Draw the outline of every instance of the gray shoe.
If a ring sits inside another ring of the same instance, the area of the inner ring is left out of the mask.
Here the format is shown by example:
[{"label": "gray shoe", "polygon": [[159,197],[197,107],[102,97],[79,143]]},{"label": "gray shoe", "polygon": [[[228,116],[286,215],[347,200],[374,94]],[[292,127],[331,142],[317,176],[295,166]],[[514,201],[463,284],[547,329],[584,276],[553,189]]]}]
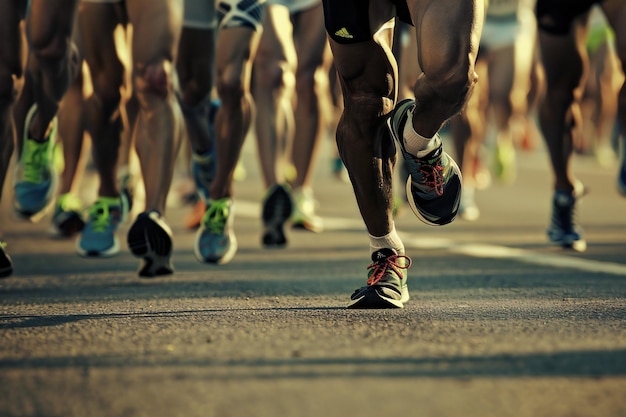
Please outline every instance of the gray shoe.
[{"label": "gray shoe", "polygon": [[377,251],[372,254],[372,262],[368,267],[369,271],[367,285],[356,290],[352,295],[348,308],[355,309],[374,309],[403,308],[405,303],[409,301],[410,296],[408,291],[406,271],[411,265],[411,259],[403,255],[398,255],[393,249],[385,248]]},{"label": "gray shoe", "polygon": [[404,146],[402,134],[408,118],[408,111],[414,107],[414,100],[406,99],[399,103],[387,121],[388,127],[392,136],[399,145],[403,155],[409,176],[406,188],[407,200],[414,213],[420,220],[429,225],[440,226],[452,222],[456,217],[459,207],[462,188],[462,179],[460,170],[456,163],[443,149],[442,144],[424,157],[418,157],[409,153]]}]

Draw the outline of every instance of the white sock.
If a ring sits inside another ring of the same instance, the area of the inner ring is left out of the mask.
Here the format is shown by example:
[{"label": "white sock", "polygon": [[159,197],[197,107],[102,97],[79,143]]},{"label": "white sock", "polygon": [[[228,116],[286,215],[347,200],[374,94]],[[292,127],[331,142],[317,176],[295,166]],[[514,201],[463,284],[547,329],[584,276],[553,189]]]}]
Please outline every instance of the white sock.
[{"label": "white sock", "polygon": [[390,248],[395,250],[398,255],[405,255],[405,249],[404,245],[397,232],[394,224],[391,231],[386,235],[379,237],[369,235],[370,243],[370,254],[380,249],[386,248]]},{"label": "white sock", "polygon": [[404,127],[403,138],[405,149],[411,154],[420,157],[426,155],[439,146],[442,141],[437,133],[430,139],[419,134],[414,130],[412,122],[413,114],[413,110],[409,110],[407,121]]}]

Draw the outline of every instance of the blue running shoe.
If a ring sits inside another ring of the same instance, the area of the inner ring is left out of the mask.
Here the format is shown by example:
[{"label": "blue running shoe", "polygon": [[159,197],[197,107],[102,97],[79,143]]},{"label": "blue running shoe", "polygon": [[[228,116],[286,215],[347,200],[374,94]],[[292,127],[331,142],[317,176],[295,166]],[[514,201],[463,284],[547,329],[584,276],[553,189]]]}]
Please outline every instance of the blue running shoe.
[{"label": "blue running shoe", "polygon": [[406,271],[411,265],[411,259],[406,256],[397,254],[393,249],[383,248],[372,253],[372,263],[367,267],[369,268],[367,285],[356,290],[352,295],[348,308],[355,309],[374,309],[403,308],[405,303],[410,299],[407,282],[407,276]]},{"label": "blue running shoe", "polygon": [[78,241],[77,248],[78,254],[85,257],[109,257],[118,253],[120,248],[119,241],[115,233],[122,219],[122,212],[120,199],[115,197],[99,197],[95,203],[89,208],[89,216],[84,228]]},{"label": "blue running shoe", "polygon": [[6,251],[6,246],[7,246],[5,242],[0,241],[0,278],[5,278],[11,275],[13,271],[13,265],[12,261],[10,257]]},{"label": "blue running shoe", "polygon": [[560,191],[556,191],[553,197],[552,216],[550,225],[547,231],[548,237],[551,242],[564,248],[571,249],[580,252],[584,252],[587,246],[584,237],[582,228],[574,221],[575,213],[575,208],[577,201],[576,195]]},{"label": "blue running shoe", "polygon": [[152,277],[173,274],[174,269],[171,263],[171,257],[173,250],[173,245],[172,232],[170,228],[158,211],[154,210],[139,214],[128,232],[127,239],[128,246],[133,255],[140,258],[143,258],[144,262],[138,273],[142,277]]},{"label": "blue running shoe", "polygon": [[67,193],[60,196],[58,199],[53,217],[52,222],[57,233],[62,236],[67,237],[73,236],[82,231],[85,225],[82,214],[82,201],[74,195],[70,193]]},{"label": "blue running shoe", "polygon": [[420,220],[429,225],[438,226],[448,224],[454,220],[459,208],[462,189],[462,179],[460,170],[455,162],[443,149],[442,144],[427,155],[420,157],[415,156],[406,151],[402,134],[408,118],[408,113],[414,106],[414,100],[406,99],[399,103],[387,121],[389,131],[394,140],[399,144],[409,176],[406,187],[406,194],[408,202],[414,213]]},{"label": "blue running shoe", "polygon": [[52,120],[48,136],[44,142],[38,142],[28,137],[29,129],[33,118],[37,110],[37,106],[33,105],[28,112],[25,122],[22,154],[17,165],[14,180],[14,189],[15,195],[14,208],[21,217],[29,218],[32,222],[40,220],[52,203],[58,181],[54,163],[54,146],[57,129],[57,118]]},{"label": "blue running shoe", "polygon": [[198,260],[205,263],[225,264],[231,261],[237,251],[237,241],[234,232],[234,202],[228,198],[214,200],[210,200],[209,204],[196,235],[194,250],[195,255]]}]

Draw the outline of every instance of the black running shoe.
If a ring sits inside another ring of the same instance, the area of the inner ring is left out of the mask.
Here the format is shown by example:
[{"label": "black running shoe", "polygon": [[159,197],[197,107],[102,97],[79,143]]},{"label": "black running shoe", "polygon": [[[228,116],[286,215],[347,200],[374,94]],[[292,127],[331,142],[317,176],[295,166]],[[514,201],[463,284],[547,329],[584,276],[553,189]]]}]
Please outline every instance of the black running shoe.
[{"label": "black running shoe", "polygon": [[586,241],[585,241],[582,228],[576,224],[574,219],[575,213],[575,208],[577,200],[576,196],[566,192],[556,191],[553,197],[552,214],[551,223],[547,231],[548,236],[551,242],[564,248],[570,248],[583,253],[586,249]]},{"label": "black running shoe", "polygon": [[279,184],[270,188],[267,193],[263,203],[262,217],[264,229],[262,237],[262,242],[265,247],[281,247],[286,245],[287,241],[284,229],[284,225],[291,216],[293,208],[293,204],[290,193],[285,186]]},{"label": "black running shoe", "polygon": [[368,267],[369,271],[367,285],[358,289],[351,295],[351,300],[347,308],[356,309],[374,309],[403,308],[404,304],[410,299],[407,283],[406,271],[411,265],[411,259],[403,255],[398,255],[393,249],[385,248],[377,251],[372,254],[372,262]]},{"label": "black running shoe", "polygon": [[144,263],[139,272],[139,276],[144,277],[152,277],[173,274],[173,269],[170,258],[173,250],[172,233],[170,228],[158,212],[153,210],[139,214],[137,218],[131,227],[128,232],[127,239],[128,246],[133,255],[144,259]]},{"label": "black running shoe", "polygon": [[11,258],[5,250],[6,246],[6,243],[0,241],[0,278],[4,278],[11,275],[13,271],[13,264]]},{"label": "black running shoe", "polygon": [[414,100],[406,99],[399,103],[387,121],[388,127],[392,136],[399,145],[405,162],[405,166],[409,174],[406,187],[406,194],[408,202],[414,213],[420,220],[429,225],[440,226],[452,222],[456,217],[459,207],[462,188],[461,172],[455,161],[444,151],[442,144],[427,155],[420,157],[411,154],[405,149],[402,134],[408,118],[408,111],[414,107]]}]

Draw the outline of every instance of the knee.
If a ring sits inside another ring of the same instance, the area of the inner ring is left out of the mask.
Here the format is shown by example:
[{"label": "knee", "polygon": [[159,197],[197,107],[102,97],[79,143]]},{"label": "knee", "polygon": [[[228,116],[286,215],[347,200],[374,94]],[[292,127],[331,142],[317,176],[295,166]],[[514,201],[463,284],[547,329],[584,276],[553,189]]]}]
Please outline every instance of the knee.
[{"label": "knee", "polygon": [[231,103],[240,102],[244,94],[243,69],[238,65],[231,65],[223,69],[218,75],[216,82],[217,93],[224,104]]},{"label": "knee", "polygon": [[151,97],[157,97],[164,100],[173,90],[173,82],[174,70],[172,62],[165,59],[160,60],[160,61],[148,64],[139,63],[135,65],[135,84],[137,95],[142,102],[141,98],[148,99]]},{"label": "knee", "polygon": [[305,68],[297,71],[296,76],[296,87],[297,95],[299,99],[311,99],[311,96],[315,95],[317,87],[316,76],[316,70],[313,68]]},{"label": "knee", "polygon": [[255,62],[254,68],[255,76],[254,82],[259,88],[272,91],[280,90],[293,87],[294,81],[293,73],[286,61],[265,60],[260,59]]},{"label": "knee", "polygon": [[121,101],[121,92],[120,88],[122,84],[122,79],[121,75],[116,77],[109,74],[100,74],[93,77],[92,80],[94,94],[104,118],[109,119],[117,110]]}]

